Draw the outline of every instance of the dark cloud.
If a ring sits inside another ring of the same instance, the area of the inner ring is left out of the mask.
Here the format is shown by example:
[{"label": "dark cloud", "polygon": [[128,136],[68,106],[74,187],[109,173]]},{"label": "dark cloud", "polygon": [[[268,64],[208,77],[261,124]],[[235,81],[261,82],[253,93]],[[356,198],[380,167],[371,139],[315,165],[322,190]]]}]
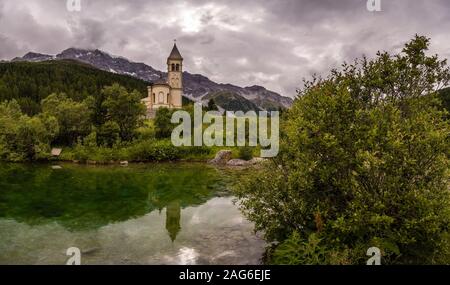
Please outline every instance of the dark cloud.
[{"label": "dark cloud", "polygon": [[364,54],[370,56],[375,54],[377,50],[400,51],[404,43],[418,33],[431,37],[433,45],[431,51],[450,58],[450,40],[446,34],[450,23],[450,2],[446,0],[381,0],[382,12],[370,13],[366,8],[367,0],[218,0],[214,1],[204,0],[189,1],[169,0],[135,0],[131,1],[113,0],[82,0],[82,11],[74,13],[67,11],[65,0],[0,0],[0,60],[22,55],[29,50],[53,54],[71,46],[103,49],[111,53],[147,63],[158,69],[165,69],[165,59],[175,38],[184,57],[186,69],[193,73],[201,73],[219,82],[237,84],[242,86],[259,84],[288,96],[293,96],[297,87],[302,84],[302,78],[317,73],[325,75],[330,69]]},{"label": "dark cloud", "polygon": [[13,57],[19,52],[20,53],[24,51],[20,48],[20,47],[16,45],[16,43],[7,37],[1,34],[0,35],[0,41],[1,45],[0,52],[0,60],[3,59],[9,59]]},{"label": "dark cloud", "polygon": [[[104,46],[106,39],[107,27],[101,22],[96,20],[90,19],[83,19],[80,21],[71,22],[70,29],[77,47],[88,48],[94,49],[98,47]],[[124,46],[124,40],[126,43],[126,39],[118,39],[118,46]]]}]

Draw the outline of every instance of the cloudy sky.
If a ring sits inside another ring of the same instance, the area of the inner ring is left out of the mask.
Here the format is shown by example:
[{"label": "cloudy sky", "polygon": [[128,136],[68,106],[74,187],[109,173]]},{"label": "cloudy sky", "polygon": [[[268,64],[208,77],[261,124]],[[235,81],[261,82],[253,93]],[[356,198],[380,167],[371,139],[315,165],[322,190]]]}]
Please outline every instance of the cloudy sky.
[{"label": "cloudy sky", "polygon": [[316,73],[325,75],[330,68],[339,66],[342,61],[351,60],[364,54],[371,56],[378,50],[399,51],[404,43],[418,33],[432,38],[432,52],[450,59],[450,0],[380,0],[382,12],[371,12],[367,11],[367,0],[219,0],[215,1],[197,0],[81,0],[81,12],[68,12],[66,0],[0,0],[0,59],[7,60],[30,51],[55,54],[69,47],[96,48],[140,62],[144,62],[160,70],[165,70],[165,61],[175,38],[185,61],[185,69],[192,73],[200,73],[217,82],[247,86],[258,84],[287,96],[293,96],[297,87],[302,86],[302,79]]}]

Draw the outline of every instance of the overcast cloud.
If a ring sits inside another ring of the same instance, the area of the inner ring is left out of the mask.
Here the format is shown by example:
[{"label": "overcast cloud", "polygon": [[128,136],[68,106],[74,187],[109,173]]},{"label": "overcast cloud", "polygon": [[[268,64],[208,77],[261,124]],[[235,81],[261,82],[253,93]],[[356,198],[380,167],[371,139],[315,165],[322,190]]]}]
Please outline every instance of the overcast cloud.
[{"label": "overcast cloud", "polygon": [[14,57],[23,55],[29,51],[52,54],[56,54],[69,47],[96,48],[140,62],[144,62],[157,69],[165,70],[165,61],[175,38],[185,61],[185,69],[192,73],[200,73],[217,82],[234,84],[242,86],[261,85],[287,96],[294,96],[296,88],[302,86],[302,79],[316,73],[325,75],[330,68],[339,66],[344,60],[349,61],[364,54],[371,56],[378,50],[399,51],[404,43],[418,33],[432,38],[432,53],[437,53],[446,58],[450,58],[450,38],[447,34],[450,27],[450,0],[381,0],[382,12],[369,12],[366,8],[366,0],[221,0],[214,1],[146,0],[81,0],[82,12],[69,12],[66,7],[66,0],[0,0],[0,59],[8,60]]}]

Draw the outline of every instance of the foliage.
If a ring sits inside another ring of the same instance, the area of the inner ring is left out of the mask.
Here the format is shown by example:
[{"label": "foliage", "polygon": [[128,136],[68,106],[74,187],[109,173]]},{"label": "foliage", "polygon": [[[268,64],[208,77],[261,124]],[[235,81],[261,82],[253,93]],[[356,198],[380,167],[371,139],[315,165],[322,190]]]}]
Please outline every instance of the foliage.
[{"label": "foliage", "polygon": [[295,250],[286,251],[282,243],[290,237],[295,240],[289,245],[304,251],[304,245],[292,234],[297,231],[304,239],[314,233],[329,251],[342,253],[336,260],[347,260],[351,263],[362,264],[366,259],[365,251],[370,247],[377,246],[382,250],[384,264],[427,264],[437,262],[437,257],[445,254],[445,238],[450,226],[450,208],[448,176],[448,161],[450,130],[449,122],[443,119],[445,113],[437,106],[436,89],[449,84],[450,73],[445,61],[440,61],[437,56],[426,56],[429,39],[417,35],[412,41],[406,44],[401,54],[392,56],[387,53],[378,53],[374,60],[364,58],[352,64],[344,64],[341,72],[334,69],[326,79],[315,78],[306,84],[288,113],[286,123],[282,127],[281,150],[280,155],[261,170],[260,174],[251,176],[237,192],[244,212],[256,225],[256,230],[264,230],[267,240],[281,242],[280,248],[274,252],[275,261],[293,260],[297,262]]},{"label": "foliage", "polygon": [[271,254],[268,263],[273,264],[296,265],[331,265],[336,264],[343,265],[348,264],[347,257],[348,253],[344,251],[343,253],[339,252],[335,252],[327,248],[323,243],[322,239],[320,239],[317,233],[311,233],[307,239],[303,239],[297,231],[294,231],[290,237],[277,246],[276,250]]},{"label": "foliage", "polygon": [[147,140],[154,139],[155,137],[155,130],[154,121],[152,120],[145,120],[143,126],[142,126],[136,130],[137,139],[140,140]]},{"label": "foliage", "polygon": [[97,135],[97,144],[101,146],[104,146],[111,147],[115,144],[119,142],[120,142],[120,127],[116,122],[112,121],[107,121],[102,125],[98,128]]},{"label": "foliage", "polygon": [[77,102],[69,98],[64,93],[53,93],[42,101],[42,108],[44,116],[53,116],[58,120],[59,128],[59,132],[56,141],[62,144],[72,144],[76,142],[78,138],[83,137],[90,133],[91,124],[90,121],[90,111],[87,105],[83,102]]},{"label": "foliage", "polygon": [[218,111],[218,108],[213,98],[212,98],[210,99],[209,99],[207,107],[207,111]]},{"label": "foliage", "polygon": [[159,108],[156,113],[155,120],[154,119],[155,129],[155,134],[156,138],[170,138],[171,136],[172,131],[174,127],[171,123],[171,119],[172,113],[169,109],[165,108]]},{"label": "foliage", "polygon": [[54,138],[55,132],[59,128],[55,118],[50,116],[34,117],[29,117],[21,113],[19,104],[14,101],[0,103],[0,160],[14,161],[33,160],[39,160],[48,157],[50,150],[50,141]]},{"label": "foliage", "polygon": [[443,108],[447,111],[447,116],[446,114],[447,119],[450,118],[450,87],[440,90],[438,95],[440,100],[441,100]]},{"label": "foliage", "polygon": [[140,95],[138,91],[129,92],[123,87],[117,84],[113,84],[112,86],[105,87],[102,92],[106,98],[102,106],[106,109],[106,118],[111,121],[116,123],[119,127],[120,131],[119,132],[121,139],[125,141],[131,141],[134,137],[135,133],[135,129],[141,126],[143,118],[145,115],[146,110],[144,105],[140,101]]},{"label": "foliage", "polygon": [[96,98],[101,95],[101,91],[103,87],[117,83],[129,90],[138,90],[142,99],[147,93],[147,82],[128,76],[116,74],[96,69],[91,66],[74,61],[67,60],[57,61],[52,61],[35,63],[25,62],[0,63],[0,101],[16,99],[24,113],[30,115],[34,115],[40,112],[40,102],[50,94],[55,93],[64,93],[69,98],[76,101],[81,101],[85,99],[89,96]]},{"label": "foliage", "polygon": [[248,146],[244,146],[239,148],[239,158],[245,160],[249,161],[250,160],[253,158],[253,147]]},{"label": "foliage", "polygon": [[181,158],[180,148],[173,146],[170,140],[152,140],[148,141],[144,141],[136,143],[126,149],[127,157],[132,161],[163,161],[176,160]]}]

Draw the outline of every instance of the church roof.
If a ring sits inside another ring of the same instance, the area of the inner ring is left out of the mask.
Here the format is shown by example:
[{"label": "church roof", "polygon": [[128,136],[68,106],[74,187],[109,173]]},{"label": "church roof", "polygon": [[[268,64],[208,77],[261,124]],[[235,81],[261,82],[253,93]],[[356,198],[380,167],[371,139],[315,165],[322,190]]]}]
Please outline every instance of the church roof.
[{"label": "church roof", "polygon": [[176,43],[175,43],[173,48],[170,54],[168,59],[176,59],[181,60],[183,59],[176,45]]}]

